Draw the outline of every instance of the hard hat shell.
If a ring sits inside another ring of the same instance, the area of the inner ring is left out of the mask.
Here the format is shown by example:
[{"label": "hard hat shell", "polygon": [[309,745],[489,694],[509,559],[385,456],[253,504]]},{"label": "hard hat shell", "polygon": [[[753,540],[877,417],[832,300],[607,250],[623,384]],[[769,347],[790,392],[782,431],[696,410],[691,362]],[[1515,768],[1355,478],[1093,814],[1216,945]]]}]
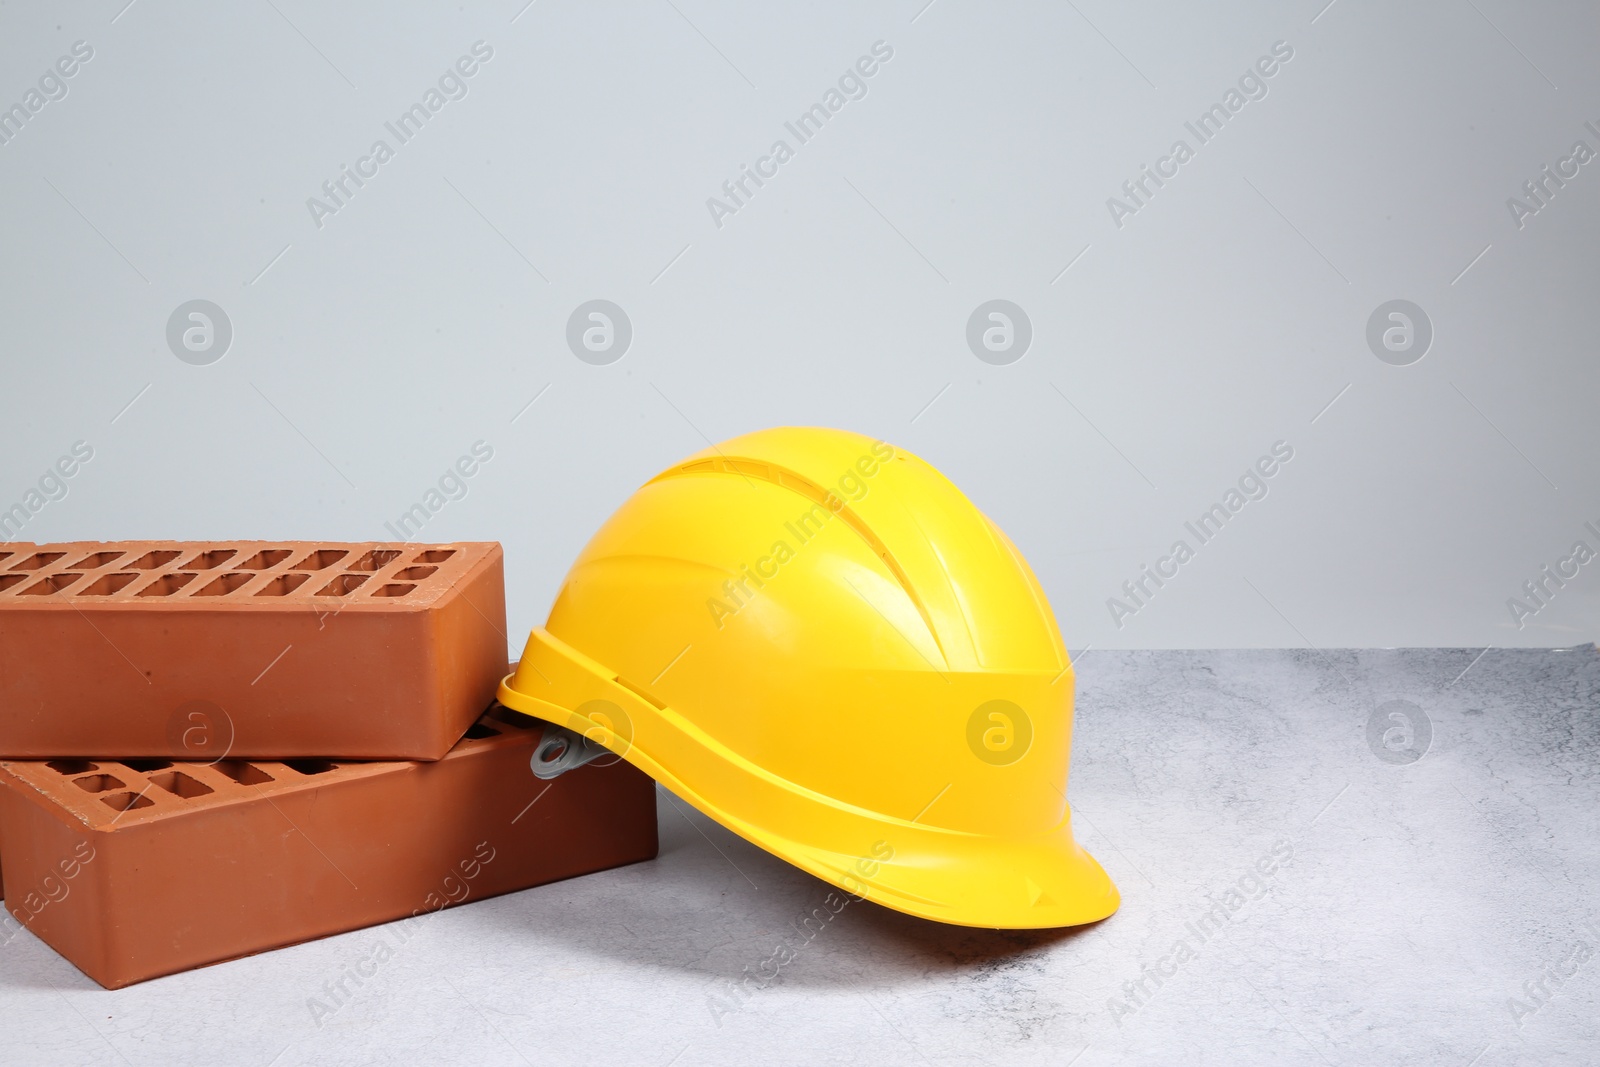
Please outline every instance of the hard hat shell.
[{"label": "hard hat shell", "polygon": [[734,438],[669,468],[640,488],[595,535],[571,568],[543,629],[536,629],[498,695],[504,705],[581,733],[631,762],[707,815],[750,841],[858,897],[941,922],[996,928],[1059,927],[1103,919],[1118,908],[1119,894],[1101,867],[1073,841],[1066,797],[1074,677],[1045,594],[1015,546],[944,475],[908,452],[854,433],[820,428],[778,428]]}]

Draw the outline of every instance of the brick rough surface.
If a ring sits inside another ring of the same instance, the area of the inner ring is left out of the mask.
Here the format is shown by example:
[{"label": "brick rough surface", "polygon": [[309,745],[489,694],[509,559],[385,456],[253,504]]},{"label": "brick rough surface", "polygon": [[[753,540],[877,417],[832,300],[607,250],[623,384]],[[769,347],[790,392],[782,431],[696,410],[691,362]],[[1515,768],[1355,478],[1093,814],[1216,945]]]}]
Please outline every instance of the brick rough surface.
[{"label": "brick rough surface", "polygon": [[0,757],[24,759],[107,756],[191,759],[324,757],[431,760],[441,758],[492,700],[507,654],[502,548],[496,543],[398,545],[297,542],[150,542],[0,545]]},{"label": "brick rough surface", "polygon": [[10,924],[21,923],[104,987],[112,988],[236,957],[401,918],[653,857],[657,850],[655,794],[652,781],[628,764],[609,757],[546,782],[535,778],[528,765],[543,727],[537,722],[495,706],[442,761],[342,763],[325,760],[172,762],[163,759],[0,761],[0,840],[3,844]]}]

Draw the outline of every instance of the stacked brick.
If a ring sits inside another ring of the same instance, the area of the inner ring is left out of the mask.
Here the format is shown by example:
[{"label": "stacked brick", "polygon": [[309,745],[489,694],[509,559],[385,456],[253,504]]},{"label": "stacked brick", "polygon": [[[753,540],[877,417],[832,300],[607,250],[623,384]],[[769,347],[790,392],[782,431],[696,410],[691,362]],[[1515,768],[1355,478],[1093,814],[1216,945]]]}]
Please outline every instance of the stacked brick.
[{"label": "stacked brick", "polygon": [[9,937],[24,926],[108,989],[385,921],[422,917],[446,907],[653,857],[657,848],[653,787],[625,762],[601,761],[544,782],[529,767],[543,725],[491,703],[507,666],[502,554],[498,544],[403,545],[237,542],[0,545],[0,868]]}]

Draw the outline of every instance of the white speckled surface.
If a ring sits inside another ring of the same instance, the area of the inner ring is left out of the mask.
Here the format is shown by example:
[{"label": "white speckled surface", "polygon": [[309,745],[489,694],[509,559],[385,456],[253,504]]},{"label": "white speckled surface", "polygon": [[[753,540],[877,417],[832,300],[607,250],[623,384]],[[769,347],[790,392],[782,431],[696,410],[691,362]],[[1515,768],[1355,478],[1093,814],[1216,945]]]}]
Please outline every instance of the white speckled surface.
[{"label": "white speckled surface", "polygon": [[[1115,1064],[1592,1064],[1600,1060],[1600,723],[1600,654],[1588,647],[1570,651],[1456,650],[1091,652],[1079,661],[1079,717],[1071,791],[1078,834],[1119,882],[1125,904],[1111,920],[1079,931],[1020,934],[944,928],[863,904],[850,905],[807,941],[789,924],[824,901],[829,889],[662,797],[659,860],[464,907],[434,918],[319,1028],[306,1002],[395,931],[372,929],[106,993],[26,933],[0,948],[0,1059],[9,1064],[481,1064]],[[1432,746],[1411,764],[1380,760],[1366,741],[1370,713],[1393,700],[1408,700],[1429,717]],[[1202,943],[1189,928],[1275,848],[1291,856]],[[756,970],[785,936],[799,951],[777,980],[741,999],[732,988],[746,965]],[[1172,972],[1122,1012],[1111,1008],[1145,964]]]}]

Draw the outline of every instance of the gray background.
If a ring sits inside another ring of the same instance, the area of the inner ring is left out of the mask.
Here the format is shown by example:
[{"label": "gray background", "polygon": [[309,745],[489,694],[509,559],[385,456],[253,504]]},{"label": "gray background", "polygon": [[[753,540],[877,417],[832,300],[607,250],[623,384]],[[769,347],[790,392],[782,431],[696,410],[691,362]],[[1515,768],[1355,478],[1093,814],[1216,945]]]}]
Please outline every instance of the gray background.
[{"label": "gray background", "polygon": [[[306,1001],[388,931],[360,931],[107,994],[27,933],[3,947],[0,1059],[19,1062],[484,1063],[811,1063],[1592,1063],[1599,1043],[1592,958],[1526,1018],[1511,1010],[1551,964],[1596,943],[1595,653],[1489,649],[1592,641],[1600,602],[1597,561],[1518,630],[1505,602],[1600,522],[1594,363],[1598,160],[1518,230],[1505,201],[1600,121],[1600,13],[1577,4],[1445,3],[1017,4],[773,5],[508,3],[465,9],[111,1],[108,5],[0,5],[0,107],[10,106],[78,39],[96,54],[0,153],[0,509],[81,439],[95,455],[21,530],[25,538],[221,537],[377,539],[480,439],[495,455],[421,531],[425,539],[498,538],[508,547],[512,636],[540,622],[570,559],[640,481],[711,440],[782,423],[837,425],[890,439],[939,465],[1014,537],[1042,578],[1079,663],[1073,828],[1125,894],[1118,916],[1080,931],[996,934],[927,924],[866,904],[844,912],[776,984],[722,1024],[708,1009],[827,889],[661,794],[662,858],[445,913],[326,1029],[314,1027]],[[1268,848],[1286,839],[1295,857],[1265,895],[1122,1026],[1108,1004]],[[1280,439],[1296,456],[1146,607],[1117,628],[1105,604]],[[880,39],[895,56],[739,213],[716,228],[705,204]],[[1281,39],[1295,57],[1120,230],[1105,203]],[[320,230],[305,205],[479,39],[494,58]],[[1392,367],[1367,347],[1368,316],[1394,298],[1422,306],[1436,335],[1420,362]],[[995,298],[1024,308],[1034,340],[1019,362],[991,366],[967,348],[968,316]],[[626,309],[634,340],[616,363],[583,363],[565,341],[573,309],[600,298]],[[222,306],[235,334],[223,359],[190,366],[168,348],[168,317],[197,298]],[[1431,748],[1407,765],[1369,737],[1373,715],[1400,699],[1430,728]],[[1308,645],[1293,652],[1149,652],[1112,649]],[[1444,652],[1326,652],[1372,645],[1460,646]]]},{"label": "gray background", "polygon": [[[1505,602],[1600,522],[1594,362],[1600,162],[1591,163],[1519,231],[1505,201],[1600,121],[1599,13],[1589,4],[1474,2],[1190,5],[937,3],[762,5],[655,0],[628,4],[319,5],[292,0],[226,6],[118,0],[92,5],[6,4],[0,11],[0,102],[10,105],[80,38],[95,55],[0,153],[1,508],[17,500],[80,438],[96,455],[21,531],[24,538],[228,537],[376,539],[479,439],[495,456],[419,537],[499,539],[508,551],[513,636],[542,620],[567,565],[596,526],[646,477],[710,441],[777,423],[837,425],[892,440],[939,466],[1013,536],[1040,574],[1071,647],[1573,645],[1595,636],[1600,563],[1590,565],[1519,630]],[[1116,627],[1106,603],[1279,439],[1296,458],[1138,614]],[[479,39],[495,50],[467,87],[319,230],[305,204]],[[717,228],[705,204],[881,38],[895,56],[744,208]],[[1295,57],[1120,230],[1105,204],[1280,39]],[[614,300],[632,319],[632,347],[607,367],[580,362],[565,344],[567,316],[589,299]],[[165,343],[168,315],[193,298],[220,304],[235,330],[225,358],[205,367],[180,362]],[[1421,362],[1391,367],[1367,349],[1367,316],[1396,297],[1421,305],[1436,334]],[[993,367],[967,349],[967,316],[997,297],[1026,309],[1035,337],[1021,361]]]}]

